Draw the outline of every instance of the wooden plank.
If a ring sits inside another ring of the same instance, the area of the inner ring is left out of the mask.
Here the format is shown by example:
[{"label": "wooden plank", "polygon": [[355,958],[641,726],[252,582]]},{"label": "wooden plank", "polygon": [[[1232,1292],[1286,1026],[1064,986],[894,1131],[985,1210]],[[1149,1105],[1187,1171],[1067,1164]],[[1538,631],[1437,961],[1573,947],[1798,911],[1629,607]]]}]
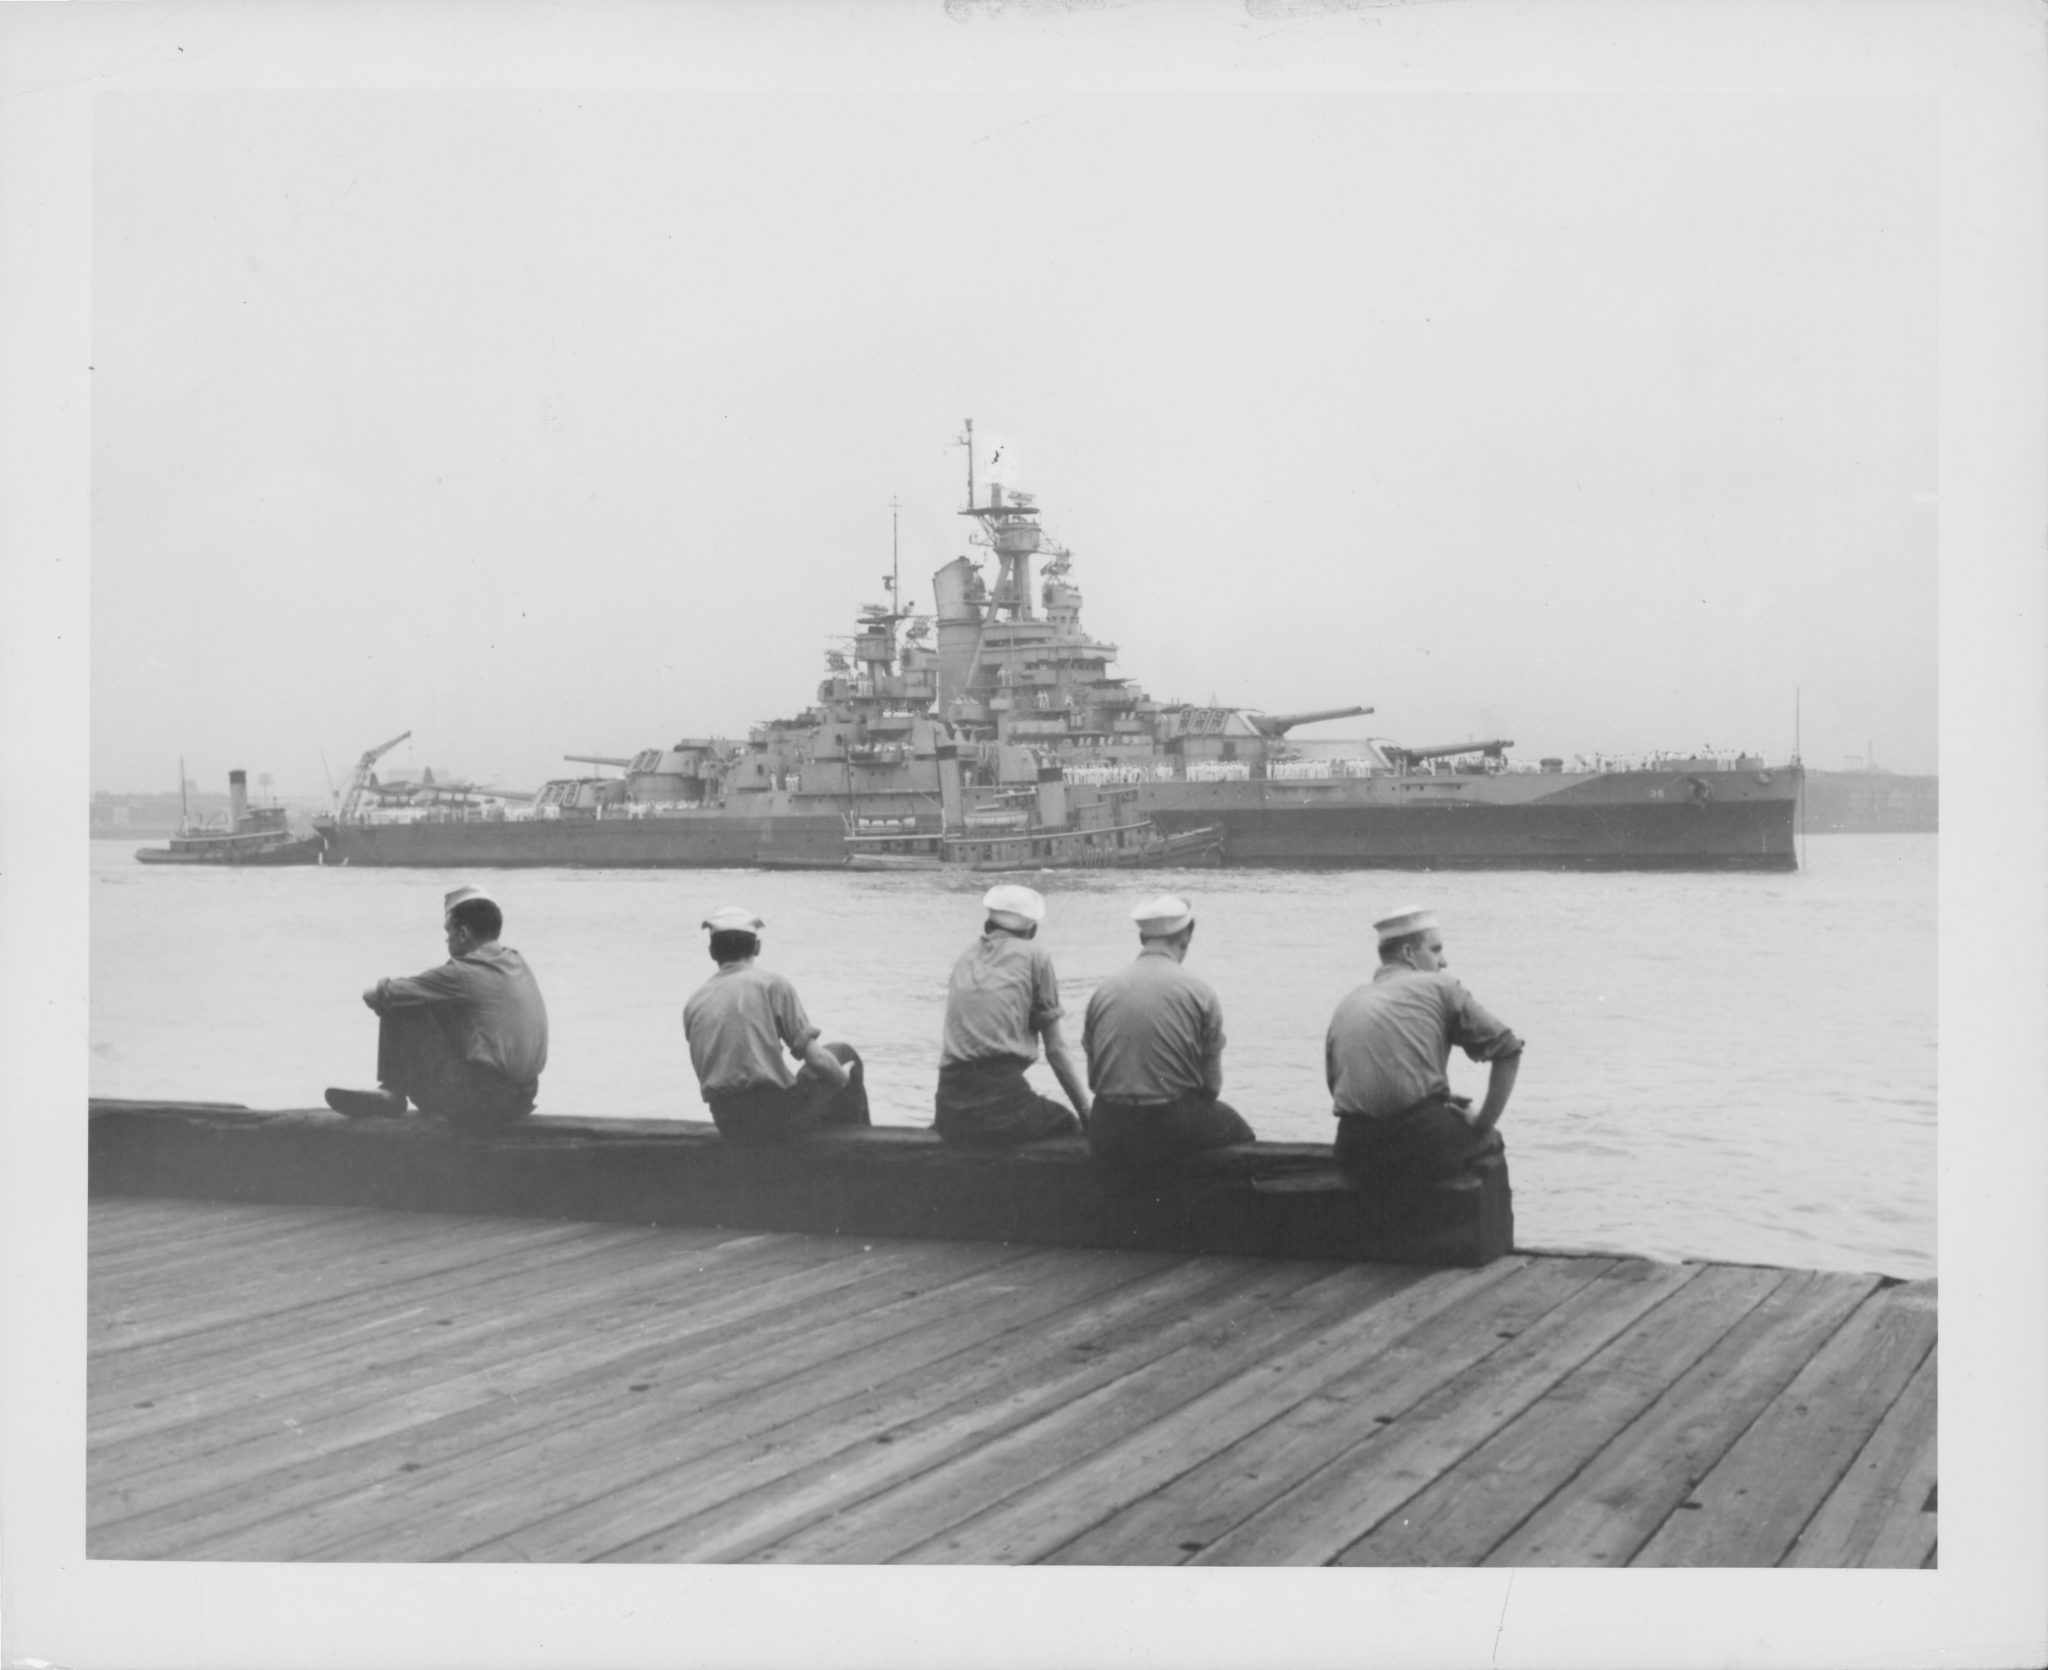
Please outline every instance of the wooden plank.
[{"label": "wooden plank", "polygon": [[[322,1248],[359,1248],[365,1222],[382,1222],[394,1238],[432,1233],[435,1225],[449,1220],[421,1214],[377,1212],[367,1208],[334,1206],[302,1211],[283,1206],[239,1208],[204,1202],[168,1201],[151,1203],[166,1208],[148,1241],[117,1253],[89,1245],[88,1269],[138,1281],[139,1288],[158,1281],[187,1277],[194,1268],[207,1264],[230,1272],[247,1264],[281,1266],[319,1256]],[[95,1212],[105,1203],[94,1201]]]},{"label": "wooden plank", "polygon": [[1929,1559],[1936,1541],[1937,1517],[1935,1510],[1938,1351],[1930,1351],[1855,1462],[1794,1543],[1782,1564],[1795,1567],[1915,1568]]},{"label": "wooden plank", "polygon": [[[830,1244],[747,1237],[726,1248],[697,1251],[685,1272],[660,1257],[658,1246],[597,1247],[586,1257],[550,1258],[544,1294],[530,1297],[516,1272],[502,1272],[474,1287],[410,1298],[349,1332],[278,1341],[262,1352],[209,1357],[158,1388],[144,1370],[107,1391],[112,1411],[95,1419],[88,1461],[89,1483],[119,1479],[131,1512],[160,1487],[176,1491],[179,1470],[213,1454],[212,1481],[221,1484],[269,1462],[280,1448],[297,1457],[312,1443],[332,1443],[343,1429],[363,1426],[367,1406],[403,1396],[407,1415],[417,1414],[421,1397],[479,1402],[499,1394],[494,1374],[508,1356],[531,1375],[552,1361],[589,1362],[592,1328],[608,1325],[607,1346],[619,1344],[621,1322],[645,1305],[668,1309],[679,1277],[713,1273],[743,1289],[736,1303],[752,1313],[787,1298],[784,1281],[835,1261]],[[136,1412],[118,1400],[128,1390],[151,1388],[155,1410]]]},{"label": "wooden plank", "polygon": [[[408,1307],[474,1300],[494,1284],[532,1279],[540,1267],[568,1278],[587,1259],[619,1256],[619,1250],[658,1234],[589,1225],[518,1225],[502,1240],[479,1230],[479,1245],[466,1249],[438,1241],[416,1252],[402,1264],[384,1262],[381,1281],[338,1270],[313,1282],[283,1278],[243,1290],[238,1312],[205,1288],[166,1298],[127,1320],[131,1330],[151,1330],[155,1337],[109,1343],[88,1356],[92,1375],[110,1382],[142,1377],[158,1391],[175,1392],[185,1376],[208,1385],[213,1361],[224,1354],[260,1355],[282,1342],[297,1348],[310,1338],[333,1349],[366,1319],[406,1314]],[[104,1302],[119,1304],[119,1293],[103,1296]]]},{"label": "wooden plank", "polygon": [[1327,1564],[1646,1312],[1696,1276],[1699,1268],[1625,1260],[1604,1272],[1541,1319],[1339,1458],[1191,1556],[1191,1563]]},{"label": "wooden plank", "polygon": [[995,1501],[1061,1471],[1233,1376],[1248,1362],[1285,1348],[1388,1290],[1368,1267],[1338,1271],[1267,1307],[1203,1331],[1189,1342],[1105,1384],[1067,1400],[944,1464],[753,1554],[757,1560],[879,1563],[913,1554]]},{"label": "wooden plank", "polygon": [[1614,1265],[1607,1259],[1533,1259],[1506,1280],[1471,1284],[1443,1311],[1417,1319],[1404,1314],[1398,1299],[1369,1320],[1383,1341],[1376,1358],[1329,1381],[1233,1443],[1204,1447],[1176,1478],[1100,1516],[1100,1522],[1042,1556],[1050,1564],[1179,1564],[1288,1490],[1346,1453],[1406,1409],[1523,1332]]},{"label": "wooden plank", "polygon": [[1781,1559],[1806,1520],[1828,1495],[1933,1345],[1937,1318],[1932,1296],[1918,1287],[1881,1288],[1859,1307],[1711,1470],[1629,1563],[1635,1566],[1704,1565],[1769,1566]]},{"label": "wooden plank", "polygon": [[285,1278],[250,1297],[245,1316],[211,1315],[207,1328],[185,1327],[181,1317],[199,1321],[211,1296],[196,1292],[162,1309],[163,1335],[155,1341],[103,1352],[91,1359],[94,1370],[111,1375],[147,1374],[163,1389],[211,1384],[212,1365],[222,1354],[256,1356],[288,1347],[302,1349],[307,1340],[341,1343],[351,1330],[433,1306],[489,1307],[498,1288],[514,1288],[544,1300],[556,1287],[575,1285],[593,1265],[633,1261],[633,1251],[663,1244],[664,1232],[583,1225],[515,1226],[504,1240],[479,1227],[478,1247],[466,1252],[440,1242],[419,1250],[401,1264],[380,1261],[379,1280],[338,1264],[331,1278],[313,1282]]},{"label": "wooden plank", "polygon": [[751,1353],[708,1375],[695,1363],[677,1366],[667,1398],[658,1407],[623,1409],[619,1421],[571,1422],[492,1467],[471,1467],[408,1492],[407,1521],[394,1534],[389,1526],[366,1524],[358,1537],[322,1546],[322,1558],[422,1558],[431,1549],[457,1553],[643,1477],[659,1464],[659,1448],[683,1425],[718,1445],[739,1440],[755,1432],[759,1399],[773,1390],[833,1373],[853,1359],[870,1380],[948,1353],[964,1322],[985,1311],[1029,1304],[1028,1295],[1067,1261],[1039,1249],[1023,1260],[923,1288],[859,1317],[836,1318],[765,1353]]},{"label": "wooden plank", "polygon": [[1767,1407],[1633,1558],[1629,1565],[1775,1565],[1860,1452],[1935,1341],[1935,1307],[1932,1296],[1906,1287],[1883,1287],[1863,1303]]},{"label": "wooden plank", "polygon": [[[947,1306],[972,1306],[1005,1284],[1027,1279],[1033,1254],[986,1246],[946,1248],[943,1272],[902,1298],[865,1310],[815,1301],[767,1323],[710,1331],[685,1344],[655,1342],[631,1358],[573,1377],[558,1376],[520,1396],[521,1413],[488,1408],[406,1430],[378,1456],[373,1475],[359,1470],[300,1514],[254,1527],[205,1550],[206,1557],[247,1557],[283,1547],[291,1558],[446,1558],[506,1527],[488,1517],[510,1503],[512,1525],[549,1510],[558,1497],[572,1500],[589,1470],[609,1452],[642,1458],[678,1427],[747,1407],[764,1389],[832,1362],[868,1330],[884,1338]],[[894,1286],[910,1259],[932,1253],[910,1242],[873,1255],[877,1284]]]},{"label": "wooden plank", "polygon": [[307,1209],[278,1204],[193,1203],[189,1201],[138,1197],[95,1197],[88,1202],[88,1264],[116,1268],[150,1268],[164,1256],[167,1246],[174,1243],[182,1250],[196,1249],[211,1240],[257,1233],[267,1227],[281,1232],[359,1212],[359,1208],[334,1207]]},{"label": "wooden plank", "polygon": [[[222,1324],[200,1333],[179,1336],[155,1350],[140,1349],[92,1359],[88,1364],[88,1408],[95,1447],[113,1454],[124,1444],[240,1409],[252,1412],[290,1400],[293,1412],[304,1414],[299,1400],[344,1392],[360,1363],[412,1341],[419,1355],[436,1355],[490,1326],[495,1311],[518,1298],[519,1272],[516,1265],[465,1266],[383,1292],[374,1289],[352,1293],[330,1305],[315,1301],[302,1312],[273,1308],[244,1325]],[[567,1245],[546,1247],[551,1288],[575,1280],[577,1272],[634,1268],[631,1247]]]},{"label": "wooden plank", "polygon": [[990,1441],[1237,1317],[1279,1303],[1323,1271],[1315,1267],[1199,1258],[1134,1287],[1119,1303],[1105,1303],[984,1354],[990,1377],[974,1371],[934,1374],[922,1384],[833,1414],[837,1432],[816,1434],[801,1464],[770,1472],[750,1466],[717,1482],[717,1500],[706,1505],[678,1496],[661,1530],[605,1549],[608,1561],[736,1560]]},{"label": "wooden plank", "polygon": [[[123,1557],[121,1550],[137,1549],[141,1558],[203,1547],[200,1557],[235,1557],[234,1547],[269,1548],[279,1534],[273,1521],[297,1520],[299,1538],[313,1536],[372,1480],[371,1494],[391,1497],[407,1468],[445,1467],[471,1451],[497,1456],[534,1442],[536,1433],[566,1425],[602,1426],[586,1401],[596,1389],[633,1384],[694,1344],[693,1365],[708,1372],[787,1338],[817,1334],[820,1303],[858,1310],[860,1284],[887,1280],[930,1252],[909,1243],[834,1258],[767,1283],[691,1295],[686,1303],[587,1309],[553,1349],[536,1352],[527,1347],[516,1305],[501,1319],[484,1362],[466,1374],[428,1373],[415,1387],[341,1416],[335,1426],[300,1425],[301,1452],[290,1463],[214,1489],[201,1470],[190,1493],[164,1509],[93,1529],[94,1557]],[[972,1248],[978,1264],[996,1264],[1023,1256],[1010,1248]],[[965,1262],[964,1249],[944,1249],[955,1262]]]},{"label": "wooden plank", "polygon": [[[243,1224],[209,1233],[203,1219],[195,1215],[189,1222],[196,1233],[189,1236],[183,1226],[164,1224],[150,1247],[117,1257],[88,1255],[89,1290],[109,1281],[117,1282],[133,1302],[144,1302],[159,1293],[235,1279],[251,1271],[317,1264],[340,1248],[353,1248],[361,1241],[361,1211],[336,1208],[318,1215],[314,1222]],[[427,1234],[432,1220],[416,1220],[398,1233]]]},{"label": "wooden plank", "polygon": [[509,1476],[485,1499],[473,1492],[449,1495],[433,1525],[420,1526],[420,1543],[474,1559],[590,1558],[744,1489],[730,1474],[781,1478],[794,1466],[806,1432],[817,1447],[845,1448],[870,1442],[870,1428],[848,1429],[846,1409],[900,1400],[923,1382],[984,1371],[1011,1335],[1040,1336],[1063,1315],[1109,1303],[1179,1263],[1172,1254],[1126,1254],[1099,1261],[1037,1256],[972,1279],[907,1297],[899,1311],[908,1328],[884,1328],[879,1315],[817,1355],[738,1397],[711,1402],[675,1419],[590,1442],[580,1433],[566,1433],[544,1480]]},{"label": "wooden plank", "polygon": [[[243,1325],[267,1315],[285,1316],[318,1299],[382,1290],[403,1277],[407,1259],[418,1259],[413,1270],[452,1270],[499,1261],[516,1249],[575,1239],[595,1226],[490,1219],[465,1226],[418,1215],[390,1242],[384,1224],[344,1226],[355,1242],[337,1239],[303,1260],[243,1260],[231,1273],[193,1263],[146,1287],[125,1284],[95,1296],[100,1311],[92,1350],[101,1357],[124,1350],[160,1347],[168,1342],[219,1328]],[[606,1226],[609,1234],[650,1234]],[[364,1257],[366,1238],[380,1258]]]},{"label": "wooden plank", "polygon": [[1623,1566],[1692,1487],[1877,1284],[1877,1278],[1794,1272],[1647,1410],[1588,1462],[1577,1476],[1484,1557],[1484,1565]]},{"label": "wooden plank", "polygon": [[1339,1557],[1341,1565],[1475,1565],[1518,1524],[1567,1482],[1594,1453],[1647,1407],[1785,1278],[1781,1271],[1727,1266],[1708,1267],[1557,1384]]},{"label": "wooden plank", "polygon": [[[520,1465],[520,1453],[568,1430],[598,1442],[614,1425],[658,1419],[680,1396],[713,1401],[714,1390],[778,1342],[816,1336],[821,1305],[839,1305],[860,1282],[889,1282],[917,1253],[897,1245],[780,1280],[773,1304],[749,1290],[709,1294],[683,1307],[651,1304],[631,1323],[592,1314],[581,1337],[536,1361],[521,1350],[517,1329],[505,1330],[496,1359],[472,1374],[431,1382],[409,1396],[385,1400],[376,1437],[337,1442],[327,1433],[313,1452],[236,1488],[207,1492],[148,1524],[112,1527],[125,1538],[140,1529],[191,1541],[199,1557],[302,1556],[316,1551],[320,1539],[347,1534],[349,1515],[363,1510],[366,1495],[389,1504],[415,1488],[487,1465]],[[1017,1258],[1008,1248],[974,1248],[985,1265]],[[663,1383],[679,1361],[686,1384],[680,1392]],[[666,1398],[627,1395],[660,1389]]]},{"label": "wooden plank", "polygon": [[1186,1473],[1192,1463],[1269,1424],[1329,1383],[1383,1360],[1391,1342],[1455,1305],[1466,1315],[1473,1297],[1492,1292],[1516,1272],[1504,1270],[1491,1282],[1440,1273],[1336,1319],[1330,1326],[1293,1345],[1244,1362],[1234,1376],[1080,1462],[993,1504],[907,1556],[920,1561],[1021,1563],[1039,1560],[1123,1506]]},{"label": "wooden plank", "polygon": [[[141,1196],[93,1196],[87,1202],[89,1236],[94,1251],[118,1252],[152,1244],[167,1223],[185,1223],[194,1215],[196,1202]],[[204,1221],[218,1226],[265,1221],[283,1221],[301,1216],[301,1210],[281,1203],[208,1203],[203,1207]],[[357,1210],[337,1207],[317,1209],[322,1213]]]},{"label": "wooden plank", "polygon": [[[231,1357],[197,1364],[186,1411],[167,1411],[168,1430],[151,1431],[117,1445],[95,1432],[96,1464],[132,1463],[154,1454],[154,1446],[207,1448],[205,1426],[245,1408],[253,1418],[292,1416],[293,1435],[326,1433],[320,1422],[373,1401],[379,1388],[404,1399],[461,1394],[456,1384],[469,1374],[468,1400],[487,1400],[499,1394],[484,1381],[510,1358],[528,1367],[546,1359],[546,1346],[578,1346],[589,1361],[593,1326],[611,1325],[600,1346],[615,1344],[621,1319],[653,1311],[667,1329],[673,1290],[690,1272],[665,1264],[656,1249],[637,1261],[615,1249],[595,1254],[588,1283],[560,1288],[547,1316],[539,1318],[525,1301],[516,1271],[504,1271],[482,1289],[482,1302],[460,1292],[400,1307],[391,1337],[367,1347],[345,1339],[332,1353],[311,1347],[296,1355],[287,1342],[253,1385]],[[730,1268],[746,1271],[750,1282],[737,1297],[715,1308],[752,1314],[779,1298],[783,1276],[828,1262],[827,1252],[777,1238],[753,1238],[730,1254]],[[230,1428],[224,1440],[253,1443],[261,1427],[238,1433]],[[605,1259],[629,1268],[605,1273]]]},{"label": "wooden plank", "polygon": [[[935,1409],[1016,1389],[1024,1377],[1079,1357],[1100,1368],[1101,1338],[1124,1328],[1166,1330],[1177,1315],[1206,1311],[1249,1279],[1244,1261],[1124,1254],[1065,1258],[1015,1303],[988,1305],[953,1326],[930,1358],[909,1362],[890,1344],[881,1363],[849,1357],[810,1376],[788,1379],[748,1401],[745,1425],[728,1421],[678,1428],[661,1439],[657,1470],[463,1552],[471,1560],[587,1560],[692,1521],[701,1536],[711,1511],[745,1497],[749,1509],[816,1470],[843,1480],[870,1454],[891,1455],[905,1428]],[[1163,1261],[1142,1274],[1129,1262],[1140,1258]]]}]

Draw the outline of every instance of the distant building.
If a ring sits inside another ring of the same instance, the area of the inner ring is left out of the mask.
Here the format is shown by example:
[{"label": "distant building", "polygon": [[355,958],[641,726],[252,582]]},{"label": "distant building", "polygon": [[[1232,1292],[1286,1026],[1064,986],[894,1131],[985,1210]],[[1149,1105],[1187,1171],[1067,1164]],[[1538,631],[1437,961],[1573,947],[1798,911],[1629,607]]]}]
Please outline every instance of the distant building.
[{"label": "distant building", "polygon": [[[178,831],[181,820],[180,796],[174,791],[129,793],[94,791],[90,796],[89,833],[92,838],[142,840],[168,837]],[[193,822],[225,824],[230,810],[226,794],[190,789],[185,798]],[[257,803],[286,805],[294,814],[293,822],[304,823],[314,812],[327,809],[327,802],[320,798],[260,796]]]},{"label": "distant building", "polygon": [[1835,772],[1808,770],[1800,822],[1808,832],[1938,832],[1938,778],[1866,769]]}]

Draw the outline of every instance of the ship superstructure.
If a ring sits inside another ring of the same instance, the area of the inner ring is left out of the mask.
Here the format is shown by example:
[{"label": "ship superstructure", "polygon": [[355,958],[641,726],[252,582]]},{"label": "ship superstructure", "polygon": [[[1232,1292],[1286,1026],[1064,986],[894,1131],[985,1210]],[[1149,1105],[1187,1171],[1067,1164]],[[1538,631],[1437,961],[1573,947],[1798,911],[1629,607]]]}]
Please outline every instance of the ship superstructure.
[{"label": "ship superstructure", "polygon": [[1038,829],[1078,827],[1113,790],[1120,818],[1148,819],[1162,836],[1219,830],[1229,863],[1416,867],[1795,868],[1794,817],[1802,774],[1796,760],[1772,768],[1754,754],[1668,754],[1632,761],[1512,761],[1507,738],[1412,746],[1374,739],[1311,752],[1288,739],[1298,725],[1371,713],[1361,704],[1292,713],[1158,700],[1114,669],[1118,648],[1085,630],[1072,550],[1047,538],[1036,496],[993,482],[976,489],[970,424],[967,504],[971,548],[934,573],[932,616],[903,609],[896,565],[884,579],[890,601],[862,606],[848,647],[830,649],[814,703],[795,716],[755,724],[742,741],[704,735],[635,754],[568,756],[621,775],[556,779],[525,805],[490,811],[439,803],[410,820],[340,816],[317,825],[343,862],[404,864],[845,865],[847,838],[899,831],[907,840],[959,834],[1030,799]]}]

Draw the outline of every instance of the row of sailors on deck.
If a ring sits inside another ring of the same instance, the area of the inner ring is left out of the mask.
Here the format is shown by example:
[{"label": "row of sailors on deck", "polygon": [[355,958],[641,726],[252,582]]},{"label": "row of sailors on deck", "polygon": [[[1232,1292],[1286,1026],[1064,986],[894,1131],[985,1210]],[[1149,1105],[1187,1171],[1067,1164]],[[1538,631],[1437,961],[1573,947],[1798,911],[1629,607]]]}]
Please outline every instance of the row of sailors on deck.
[{"label": "row of sailors on deck", "polygon": [[[1006,884],[987,892],[982,936],[955,962],[949,980],[933,1129],[948,1144],[995,1149],[1081,1134],[1102,1161],[1142,1167],[1256,1139],[1244,1117],[1222,1100],[1224,1031],[1216,992],[1185,966],[1197,925],[1187,900],[1163,894],[1134,909],[1140,955],[1101,983],[1088,1000],[1080,1042],[1086,1077],[1066,1041],[1053,959],[1037,938],[1047,907],[1034,889]],[[1423,1182],[1454,1176],[1501,1145],[1496,1126],[1515,1083],[1523,1042],[1449,975],[1440,927],[1430,910],[1410,907],[1375,922],[1380,962],[1372,980],[1342,998],[1327,1029],[1325,1056],[1340,1168],[1362,1182]],[[461,887],[443,901],[449,961],[416,977],[381,980],[362,995],[379,1020],[378,1091],[329,1089],[328,1105],[350,1116],[402,1114],[409,1101],[466,1132],[488,1134],[532,1112],[547,1051],[546,1007],[525,960],[500,942],[502,910],[481,888]],[[823,1042],[789,979],[759,965],[764,921],[743,906],[725,906],[704,920],[716,972],[685,1003],[683,1027],[703,1098],[720,1133],[733,1143],[772,1144],[870,1123],[862,1059],[849,1044]],[[1491,1066],[1482,1104],[1451,1094],[1445,1069],[1452,1046]],[[1041,1051],[1067,1101],[1040,1094],[1025,1076]]]}]

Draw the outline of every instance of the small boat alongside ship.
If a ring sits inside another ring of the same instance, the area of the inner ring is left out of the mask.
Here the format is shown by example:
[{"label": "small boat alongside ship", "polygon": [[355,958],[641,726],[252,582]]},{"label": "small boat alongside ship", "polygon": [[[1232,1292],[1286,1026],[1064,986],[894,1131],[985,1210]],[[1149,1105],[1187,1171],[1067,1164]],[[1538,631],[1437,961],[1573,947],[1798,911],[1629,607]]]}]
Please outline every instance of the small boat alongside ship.
[{"label": "small boat alongside ship", "polygon": [[1219,865],[1223,862],[1225,842],[1221,831],[1210,826],[1165,835],[1147,818],[1130,812],[1133,790],[1114,790],[1070,802],[1063,779],[1050,778],[1035,790],[999,790],[974,810],[963,813],[957,827],[922,828],[914,817],[848,817],[847,867],[862,870],[917,870],[959,868],[983,872]]},{"label": "small boat alongside ship", "polygon": [[181,822],[167,847],[138,849],[136,859],[147,864],[229,866],[282,866],[320,863],[326,843],[317,835],[295,837],[290,831],[287,810],[281,806],[251,806],[248,802],[245,771],[229,771],[229,807],[224,824],[195,821],[184,804],[183,769],[181,762]]},{"label": "small boat alongside ship", "polygon": [[[631,755],[570,757],[622,772],[552,780],[525,803],[392,805],[356,793],[314,824],[332,863],[402,866],[806,867],[1048,867],[1097,862],[1179,863],[1220,856],[1234,866],[1793,871],[1803,766],[1738,751],[1513,761],[1505,738],[1413,747],[1368,737],[1331,756],[1289,742],[1296,726],[1371,713],[1358,704],[1294,713],[1159,700],[1112,669],[1117,647],[1087,635],[1070,550],[1046,539],[1036,498],[993,482],[976,490],[972,423],[966,435],[968,542],[982,554],[958,556],[933,574],[934,612],[907,610],[895,571],[884,576],[890,601],[862,607],[850,651],[830,650],[814,704],[792,718],[757,724],[741,739],[697,735]],[[1022,810],[1023,827],[1004,829],[969,820]],[[1057,821],[1041,805],[1048,784],[1069,796]]]}]

